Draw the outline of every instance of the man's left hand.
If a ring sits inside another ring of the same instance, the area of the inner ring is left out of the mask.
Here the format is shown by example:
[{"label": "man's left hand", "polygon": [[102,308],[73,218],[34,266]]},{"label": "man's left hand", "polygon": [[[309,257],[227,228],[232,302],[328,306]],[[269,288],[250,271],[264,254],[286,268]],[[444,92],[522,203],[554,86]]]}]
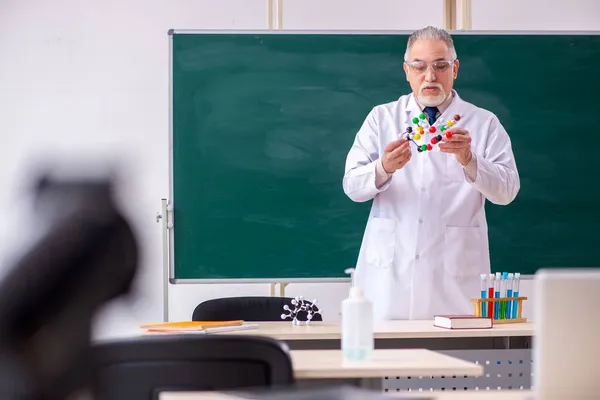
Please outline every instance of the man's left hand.
[{"label": "man's left hand", "polygon": [[[444,140],[439,145],[439,147],[442,152],[455,154],[457,160],[461,165],[466,166],[470,161],[472,157],[471,148],[471,138],[467,130],[459,128],[453,128],[442,134]],[[444,134],[448,132],[452,133],[450,139]]]}]

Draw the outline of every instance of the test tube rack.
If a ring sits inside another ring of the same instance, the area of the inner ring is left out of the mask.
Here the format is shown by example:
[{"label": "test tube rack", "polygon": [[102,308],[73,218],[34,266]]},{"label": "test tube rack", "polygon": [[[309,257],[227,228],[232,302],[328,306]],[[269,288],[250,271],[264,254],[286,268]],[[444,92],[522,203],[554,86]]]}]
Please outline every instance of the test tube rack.
[{"label": "test tube rack", "polygon": [[[527,300],[527,297],[502,297],[498,298],[472,298],[471,300],[474,304],[474,315],[480,317],[482,316],[482,304],[484,304],[485,309],[488,310],[489,304],[490,302],[494,303],[493,310],[496,306],[500,309],[502,302],[512,302],[510,306],[515,306],[515,300],[517,303],[517,314],[516,318],[494,318],[493,319],[494,315],[492,315],[493,324],[499,324],[522,323],[527,322],[527,319],[522,317],[522,307],[523,301]],[[512,309],[511,312],[512,315]]]}]

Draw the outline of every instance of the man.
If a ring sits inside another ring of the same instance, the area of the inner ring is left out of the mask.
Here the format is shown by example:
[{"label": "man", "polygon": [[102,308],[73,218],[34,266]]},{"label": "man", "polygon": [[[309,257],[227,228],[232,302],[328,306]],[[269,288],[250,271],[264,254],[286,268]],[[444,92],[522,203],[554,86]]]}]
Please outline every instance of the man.
[{"label": "man", "polygon": [[[521,187],[509,136],[495,115],[461,99],[452,87],[460,66],[451,36],[442,29],[427,27],[413,33],[408,40],[403,67],[413,92],[392,102],[374,107],[358,132],[347,157],[343,186],[344,192],[355,202],[373,200],[356,267],[355,280],[373,303],[375,317],[379,319],[432,319],[435,314],[473,313],[473,307],[469,299],[480,296],[480,273],[490,273],[488,238],[484,204],[486,199],[494,204],[505,205],[513,201]],[[434,126],[443,137],[438,150],[419,152],[414,142],[406,138],[408,127],[414,128],[410,136],[414,141],[415,125],[412,119],[424,117],[425,127]],[[446,122],[456,115],[460,118],[451,126]],[[442,125],[449,129],[440,131]]]}]

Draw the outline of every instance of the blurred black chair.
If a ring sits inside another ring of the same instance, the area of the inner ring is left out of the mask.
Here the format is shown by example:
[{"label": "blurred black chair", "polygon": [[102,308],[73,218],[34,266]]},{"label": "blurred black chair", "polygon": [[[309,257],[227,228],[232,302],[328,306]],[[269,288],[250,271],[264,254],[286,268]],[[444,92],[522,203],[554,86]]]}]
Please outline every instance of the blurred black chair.
[{"label": "blurred black chair", "polygon": [[[281,317],[282,314],[290,313],[283,310],[285,305],[294,310],[292,303],[293,298],[285,297],[259,296],[249,296],[247,297],[238,297],[220,298],[208,300],[199,304],[193,311],[192,320],[197,321],[216,321],[233,320],[256,321],[284,321]],[[302,321],[306,321],[306,312],[298,312],[298,320]],[[311,321],[322,321],[322,314],[314,314]],[[304,300],[305,304],[312,305],[312,302]],[[318,310],[318,306],[314,306],[314,310]],[[291,321],[291,318],[286,318],[285,320]]]},{"label": "blurred black chair", "polygon": [[294,381],[292,364],[287,345],[272,338],[246,335],[162,335],[160,336],[147,336],[101,343],[94,345],[94,355],[95,375],[94,390],[95,400],[144,400],[157,399],[160,393],[166,391],[204,391],[267,387],[273,388],[292,385]]},{"label": "blurred black chair", "polygon": [[111,177],[76,175],[81,170],[65,168],[69,173],[63,178],[46,172],[37,179],[33,188],[28,216],[31,232],[21,244],[10,250],[18,250],[9,264],[1,266],[3,273],[0,282],[0,399],[5,400],[60,400],[71,398],[89,387],[92,375],[90,335],[95,314],[109,301],[129,295],[138,267],[138,243],[129,223],[114,200],[114,189]]}]

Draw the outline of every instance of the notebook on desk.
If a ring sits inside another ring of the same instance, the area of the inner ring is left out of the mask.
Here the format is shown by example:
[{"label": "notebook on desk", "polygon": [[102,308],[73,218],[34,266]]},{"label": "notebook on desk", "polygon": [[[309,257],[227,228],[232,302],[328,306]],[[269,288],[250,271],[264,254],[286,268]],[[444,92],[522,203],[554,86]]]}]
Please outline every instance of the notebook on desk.
[{"label": "notebook on desk", "polygon": [[434,318],[434,326],[447,329],[487,329],[492,328],[493,324],[491,318],[480,317],[473,315],[436,315]]},{"label": "notebook on desk", "polygon": [[233,320],[229,321],[185,321],[149,324],[145,324],[140,327],[148,333],[173,333],[180,334],[184,333],[193,334],[200,334],[219,333],[237,331],[241,330],[256,329],[258,328],[258,324],[245,324],[243,320]]}]

